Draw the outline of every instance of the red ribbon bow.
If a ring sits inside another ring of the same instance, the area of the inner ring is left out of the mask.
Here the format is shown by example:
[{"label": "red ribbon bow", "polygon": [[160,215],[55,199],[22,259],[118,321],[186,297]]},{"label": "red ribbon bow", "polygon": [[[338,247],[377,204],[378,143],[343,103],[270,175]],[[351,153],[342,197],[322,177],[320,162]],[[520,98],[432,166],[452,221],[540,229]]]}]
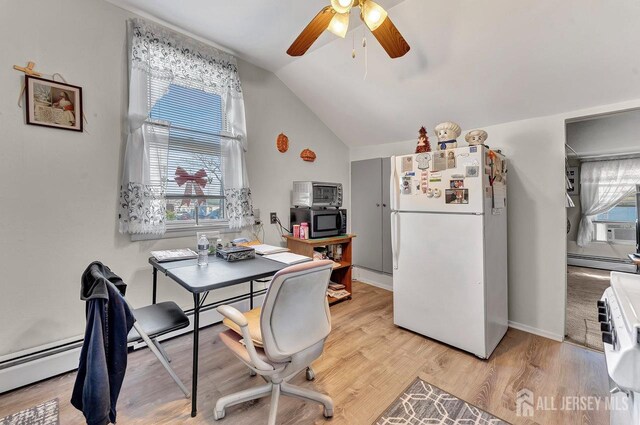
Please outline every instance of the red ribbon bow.
[{"label": "red ribbon bow", "polygon": [[[198,196],[204,196],[203,190],[207,183],[207,174],[205,170],[201,169],[192,175],[181,167],[177,167],[175,174],[175,182],[180,186],[186,185],[184,195],[187,196],[192,196],[195,188],[195,194]],[[184,205],[190,206],[191,198],[186,198],[182,200],[181,206]],[[198,200],[198,204],[203,204],[207,201],[203,200]]]}]

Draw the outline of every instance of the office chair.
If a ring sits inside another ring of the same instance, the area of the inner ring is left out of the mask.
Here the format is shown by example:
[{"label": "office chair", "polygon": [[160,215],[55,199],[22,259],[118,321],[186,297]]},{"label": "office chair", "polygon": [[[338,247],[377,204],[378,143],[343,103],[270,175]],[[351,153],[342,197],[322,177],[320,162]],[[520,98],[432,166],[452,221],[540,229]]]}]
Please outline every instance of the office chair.
[{"label": "office chair", "polygon": [[[288,267],[278,272],[270,284],[261,309],[254,309],[245,316],[239,310],[227,305],[218,307],[217,311],[225,317],[225,323],[231,328],[219,335],[222,342],[244,363],[253,371],[266,380],[266,384],[220,398],[216,404],[214,414],[216,421],[225,417],[225,407],[272,395],[268,424],[275,425],[278,403],[280,394],[314,401],[324,405],[324,415],[327,419],[333,416],[333,400],[326,395],[293,385],[286,382],[305,369],[322,354],[325,341],[331,330],[330,315],[326,292],[332,268],[332,261],[308,262]],[[312,378],[307,370],[307,379]]]},{"label": "office chair", "polygon": [[136,320],[128,336],[128,343],[131,343],[143,341],[157,358],[184,394],[186,398],[190,398],[190,393],[169,364],[171,360],[167,353],[157,340],[158,337],[171,332],[188,327],[190,323],[189,319],[176,303],[172,302],[165,302],[154,304],[137,309],[134,309],[128,301],[120,292],[112,282],[106,282],[120,295],[131,311]]}]

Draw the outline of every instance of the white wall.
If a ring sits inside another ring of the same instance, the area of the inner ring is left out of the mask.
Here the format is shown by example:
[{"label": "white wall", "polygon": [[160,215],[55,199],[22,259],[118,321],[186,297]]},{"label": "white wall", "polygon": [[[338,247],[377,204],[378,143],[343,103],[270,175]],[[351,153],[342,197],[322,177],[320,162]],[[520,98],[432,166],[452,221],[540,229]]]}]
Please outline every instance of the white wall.
[{"label": "white wall", "polygon": [[[245,102],[247,106],[247,120],[251,146],[247,158],[253,197],[254,207],[260,209],[261,218],[264,223],[266,243],[279,244],[281,239],[276,226],[269,224],[269,212],[276,212],[285,228],[289,226],[289,210],[291,203],[292,181],[297,180],[307,180],[337,182],[344,184],[344,208],[349,208],[349,150],[274,74],[240,61],[240,75],[245,93]],[[282,132],[289,137],[289,150],[283,154],[276,149],[276,138]],[[317,160],[312,163],[303,161],[299,155],[304,148],[310,148],[317,154]]]},{"label": "white wall", "polygon": [[[509,320],[513,326],[557,339],[563,339],[566,290],[566,215],[564,187],[564,161],[565,121],[586,116],[640,107],[640,99],[627,102],[485,127],[489,135],[488,144],[493,148],[502,149],[509,162],[508,181],[509,222],[508,227],[509,259]],[[351,160],[355,160],[413,152],[415,140],[382,145],[358,147],[351,150]]]},{"label": "white wall", "polygon": [[[84,328],[84,305],[79,298],[80,276],[85,267],[96,258],[107,264],[129,284],[128,296],[134,305],[149,303],[151,295],[151,269],[147,262],[150,250],[192,246],[195,238],[168,239],[157,241],[133,242],[117,232],[117,204],[124,144],[123,119],[126,113],[127,86],[126,63],[126,19],[132,15],[102,0],[60,0],[53,2],[26,0],[18,2],[2,0],[0,19],[0,49],[3,65],[0,69],[0,123],[2,142],[0,150],[0,285],[0,356],[80,335]],[[250,149],[248,164],[255,204],[265,214],[274,210],[285,219],[289,205],[290,182],[295,179],[328,177],[348,184],[348,149],[271,73],[240,60],[239,69],[244,84]],[[16,105],[21,86],[21,74],[11,69],[12,64],[24,64],[29,60],[36,61],[36,69],[49,74],[59,71],[70,83],[83,87],[85,113],[88,120],[87,131],[83,134],[24,125],[24,111]],[[173,299],[186,307],[190,306],[190,297],[176,285],[160,277],[159,299]],[[275,137],[281,130],[289,133],[293,150],[283,156],[275,150]],[[303,145],[315,149],[320,159],[314,164],[303,163],[297,156]],[[275,229],[268,225],[268,241],[277,242]]]}]

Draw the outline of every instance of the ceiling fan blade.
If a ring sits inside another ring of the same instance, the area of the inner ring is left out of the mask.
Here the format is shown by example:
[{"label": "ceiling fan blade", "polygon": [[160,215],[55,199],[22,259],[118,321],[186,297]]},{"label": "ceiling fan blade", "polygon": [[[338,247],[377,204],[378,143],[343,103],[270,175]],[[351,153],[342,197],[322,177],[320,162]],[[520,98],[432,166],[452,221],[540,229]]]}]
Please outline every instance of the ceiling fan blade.
[{"label": "ceiling fan blade", "polygon": [[391,58],[396,58],[404,56],[411,48],[388,16],[379,27],[372,32],[375,37]]},{"label": "ceiling fan blade", "polygon": [[326,30],[335,14],[335,12],[331,6],[327,6],[317,14],[296,39],[287,51],[290,56],[303,56],[306,52],[322,33],[322,32]]}]

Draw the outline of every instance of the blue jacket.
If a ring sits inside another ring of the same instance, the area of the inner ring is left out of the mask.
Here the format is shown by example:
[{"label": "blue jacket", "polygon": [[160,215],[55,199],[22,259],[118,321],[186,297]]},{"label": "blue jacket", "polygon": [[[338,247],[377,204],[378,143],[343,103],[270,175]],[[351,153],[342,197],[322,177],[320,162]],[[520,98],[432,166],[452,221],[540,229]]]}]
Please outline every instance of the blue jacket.
[{"label": "blue jacket", "polygon": [[126,284],[106,266],[99,262],[92,262],[82,275],[81,286],[81,299],[86,301],[86,327],[79,365],[71,400],[72,405],[83,412],[88,425],[103,425],[116,422],[116,404],[126,371],[127,361],[127,336],[135,320],[129,307],[120,295],[106,281],[112,282],[124,296]]}]

